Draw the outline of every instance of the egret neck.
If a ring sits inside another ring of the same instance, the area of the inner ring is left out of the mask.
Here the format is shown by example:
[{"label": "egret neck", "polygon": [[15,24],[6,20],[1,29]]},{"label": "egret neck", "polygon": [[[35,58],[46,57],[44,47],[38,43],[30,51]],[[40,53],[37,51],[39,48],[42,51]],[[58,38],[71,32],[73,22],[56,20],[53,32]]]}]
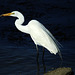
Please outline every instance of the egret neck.
[{"label": "egret neck", "polygon": [[28,26],[26,25],[22,25],[24,22],[24,17],[21,13],[16,17],[19,18],[15,21],[15,25],[18,30],[25,33],[29,34],[28,30]]}]

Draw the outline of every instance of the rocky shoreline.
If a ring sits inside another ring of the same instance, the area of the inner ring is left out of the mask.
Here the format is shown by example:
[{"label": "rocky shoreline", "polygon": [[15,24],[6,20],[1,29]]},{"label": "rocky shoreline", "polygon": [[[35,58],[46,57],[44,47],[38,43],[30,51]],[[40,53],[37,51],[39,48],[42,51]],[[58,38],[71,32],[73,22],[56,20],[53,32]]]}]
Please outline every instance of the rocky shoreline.
[{"label": "rocky shoreline", "polygon": [[43,75],[74,75],[73,70],[72,72],[72,68],[68,67],[61,67],[63,68],[58,68],[51,71],[49,71]]}]

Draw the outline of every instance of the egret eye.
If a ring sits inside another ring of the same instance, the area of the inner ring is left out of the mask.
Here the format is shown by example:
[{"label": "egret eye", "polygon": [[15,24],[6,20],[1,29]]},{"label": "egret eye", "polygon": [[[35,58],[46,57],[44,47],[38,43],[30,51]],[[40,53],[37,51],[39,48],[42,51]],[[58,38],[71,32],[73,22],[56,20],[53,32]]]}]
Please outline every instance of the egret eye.
[{"label": "egret eye", "polygon": [[14,14],[16,13],[11,13]]}]

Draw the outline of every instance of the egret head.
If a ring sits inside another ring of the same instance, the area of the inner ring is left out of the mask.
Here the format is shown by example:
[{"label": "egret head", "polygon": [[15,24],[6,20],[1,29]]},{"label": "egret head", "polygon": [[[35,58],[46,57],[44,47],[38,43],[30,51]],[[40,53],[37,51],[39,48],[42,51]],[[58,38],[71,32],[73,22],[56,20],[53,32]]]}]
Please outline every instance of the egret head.
[{"label": "egret head", "polygon": [[1,16],[10,16],[17,17],[21,15],[21,13],[17,11],[13,11],[13,12],[0,15]]}]

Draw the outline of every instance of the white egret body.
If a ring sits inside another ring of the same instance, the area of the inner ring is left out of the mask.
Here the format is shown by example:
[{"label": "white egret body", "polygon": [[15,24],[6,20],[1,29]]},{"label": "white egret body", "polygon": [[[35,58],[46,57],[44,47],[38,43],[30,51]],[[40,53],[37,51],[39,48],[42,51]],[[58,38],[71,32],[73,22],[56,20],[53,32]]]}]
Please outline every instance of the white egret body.
[{"label": "white egret body", "polygon": [[44,47],[50,51],[51,53],[55,54],[59,52],[60,52],[59,47],[60,44],[58,42],[53,36],[41,23],[36,20],[31,20],[28,24],[24,26],[25,25],[22,25],[24,21],[24,17],[21,13],[17,11],[14,11],[10,13],[3,14],[0,16],[11,16],[19,18],[15,21],[15,24],[16,28],[22,32],[29,34],[30,34],[30,35],[32,39],[36,45],[36,46],[39,45]]}]

